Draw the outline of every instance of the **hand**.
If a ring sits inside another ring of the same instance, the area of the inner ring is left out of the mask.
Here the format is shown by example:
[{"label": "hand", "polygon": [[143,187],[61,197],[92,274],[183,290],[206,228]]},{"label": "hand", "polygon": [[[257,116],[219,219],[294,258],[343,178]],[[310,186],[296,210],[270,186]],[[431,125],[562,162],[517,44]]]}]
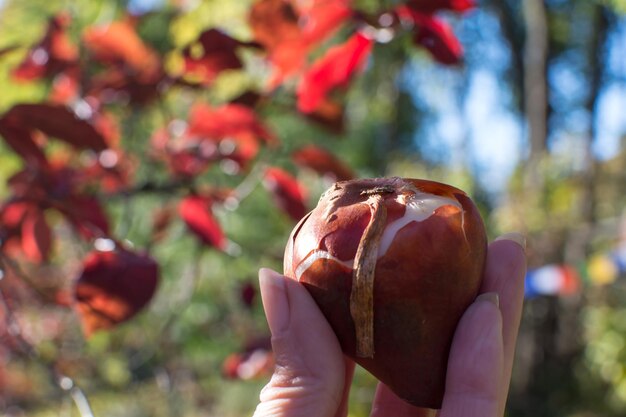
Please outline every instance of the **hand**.
[{"label": "hand", "polygon": [[[503,415],[510,382],[514,351],[522,308],[524,279],[526,268],[523,238],[520,234],[508,234],[497,239],[489,247],[485,274],[479,296],[464,314],[455,333],[449,358],[445,391],[442,409],[437,411],[414,407],[399,398],[384,385],[379,383],[372,406],[371,417],[498,417]],[[355,364],[344,356],[334,333],[306,289],[296,282],[268,269],[261,269],[260,284],[264,307],[272,336],[272,345],[277,366],[270,381],[262,391],[254,417],[346,417],[348,396]]]}]

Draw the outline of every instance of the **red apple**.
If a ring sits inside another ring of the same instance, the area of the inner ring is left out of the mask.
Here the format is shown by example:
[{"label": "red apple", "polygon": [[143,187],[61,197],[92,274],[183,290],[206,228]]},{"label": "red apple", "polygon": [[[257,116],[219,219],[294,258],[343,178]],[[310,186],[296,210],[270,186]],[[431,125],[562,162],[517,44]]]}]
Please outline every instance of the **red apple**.
[{"label": "red apple", "polygon": [[344,352],[408,402],[419,407],[439,408],[443,397],[448,354],[455,329],[462,314],[477,296],[484,268],[487,242],[484,226],[476,206],[463,191],[445,184],[420,179],[380,178],[338,182],[323,194],[316,208],[304,217],[292,232],[286,248],[284,266],[285,275],[302,283],[308,290],[335,331]]}]

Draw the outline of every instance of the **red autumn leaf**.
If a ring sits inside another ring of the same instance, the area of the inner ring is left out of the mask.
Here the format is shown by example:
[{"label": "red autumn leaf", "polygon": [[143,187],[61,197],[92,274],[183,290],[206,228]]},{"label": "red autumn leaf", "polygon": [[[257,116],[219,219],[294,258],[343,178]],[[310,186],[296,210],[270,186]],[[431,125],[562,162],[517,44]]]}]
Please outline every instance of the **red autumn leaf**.
[{"label": "red autumn leaf", "polygon": [[231,379],[237,379],[239,378],[238,374],[238,370],[240,366],[244,360],[242,354],[238,353],[230,353],[224,360],[222,364],[222,374],[224,378]]},{"label": "red autumn leaf", "polygon": [[242,62],[236,54],[236,49],[242,46],[256,46],[253,44],[239,41],[231,37],[216,29],[210,29],[203,32],[194,43],[184,48],[182,52],[184,59],[184,68],[185,74],[198,78],[201,83],[208,84],[212,82],[222,71],[242,68]]},{"label": "red autumn leaf", "polygon": [[95,55],[96,59],[106,63],[120,64],[131,69],[142,79],[152,79],[155,73],[160,71],[160,60],[158,55],[153,49],[146,45],[136,32],[132,23],[128,20],[116,21],[100,26],[91,27],[86,29],[83,34],[83,41],[86,47]]},{"label": "red autumn leaf", "polygon": [[351,0],[314,0],[310,2],[302,2],[306,6],[300,9],[302,33],[302,36],[308,46],[313,46],[323,41],[338,30],[341,25],[352,16]]},{"label": "red autumn leaf", "polygon": [[119,248],[113,251],[107,252],[91,251],[83,262],[83,269],[74,286],[74,294],[76,301],[75,308],[81,320],[85,334],[89,336],[96,331],[109,329],[133,317],[152,299],[157,287],[159,271],[158,264],[149,256]]},{"label": "red autumn leaf", "polygon": [[269,60],[273,66],[273,73],[270,79],[270,87],[275,89],[284,79],[300,70],[306,62],[307,50],[304,46],[301,37],[301,32],[298,22],[299,17],[297,11],[290,1],[284,0],[258,0],[251,7],[248,21],[255,40],[266,48]]},{"label": "red autumn leaf", "polygon": [[249,16],[249,22],[255,39],[265,47],[274,70],[269,82],[270,88],[276,87],[288,77],[298,72],[305,66],[307,55],[314,46],[331,36],[352,13],[347,0],[314,0],[310,2],[302,3],[284,0],[261,0],[254,3]]},{"label": "red autumn leaf", "polygon": [[109,235],[109,223],[108,218],[99,200],[94,196],[74,194],[66,197],[63,201],[63,204],[55,207],[65,215],[67,219],[85,239],[90,239],[96,237],[104,237]]},{"label": "red autumn leaf", "polygon": [[79,149],[88,149],[99,151],[106,149],[108,147],[106,142],[102,135],[88,122],[77,117],[77,115],[66,107],[52,104],[18,104],[11,108],[4,116],[5,119],[10,120],[11,123],[25,129],[39,130],[48,135],[64,141]]},{"label": "red autumn leaf", "polygon": [[27,167],[11,176],[7,182],[15,198],[23,199],[35,202],[39,204],[43,207],[49,207],[65,199],[75,193],[76,179],[76,171],[68,166],[66,161],[52,160],[48,165],[41,167]]},{"label": "red autumn leaf", "polygon": [[299,72],[305,67],[308,51],[298,42],[285,43],[271,51],[269,55],[269,59],[272,64],[273,70],[268,82],[268,88],[271,90],[277,87],[290,77]]},{"label": "red autumn leaf", "polygon": [[352,170],[331,153],[326,150],[314,145],[308,145],[293,153],[292,158],[297,164],[311,169],[319,174],[324,176],[328,175],[332,177],[333,181],[342,181],[354,178],[354,174]]},{"label": "red autumn leaf", "polygon": [[175,82],[167,77],[161,64],[161,58],[152,48],[145,44],[135,31],[134,23],[129,19],[113,22],[107,25],[88,28],[83,34],[83,40],[86,46],[98,60],[106,65],[106,70],[89,79],[85,94],[96,97],[104,103],[119,101],[140,105],[145,105],[159,98],[166,86]]},{"label": "red autumn leaf", "polygon": [[162,240],[166,236],[166,232],[173,219],[174,219],[175,211],[171,205],[167,205],[162,207],[157,208],[152,214],[152,221],[151,242],[154,243]]},{"label": "red autumn leaf", "polygon": [[37,209],[36,205],[29,201],[13,200],[15,201],[9,201],[4,204],[0,210],[0,225],[5,232],[19,232],[22,223],[24,218],[29,211]]},{"label": "red autumn leaf", "polygon": [[180,216],[190,230],[205,244],[209,246],[215,247],[221,250],[225,250],[227,242],[226,238],[219,224],[212,213],[212,198],[198,195],[189,195],[180,201],[178,209]]},{"label": "red autumn leaf", "polygon": [[345,128],[344,114],[344,110],[343,106],[328,98],[324,99],[314,111],[305,115],[310,120],[322,126],[329,131],[336,134],[340,134],[344,132]]},{"label": "red autumn leaf", "polygon": [[49,95],[49,99],[52,103],[68,105],[77,99],[79,95],[79,77],[77,71],[65,71],[55,76],[52,83],[52,87]]},{"label": "red autumn leaf", "polygon": [[416,21],[419,26],[415,34],[414,40],[417,44],[421,45],[431,52],[435,59],[441,63],[448,65],[453,65],[461,62],[463,55],[463,49],[460,43],[454,34],[451,27],[446,23],[438,19],[431,16],[424,16]]},{"label": "red autumn leaf", "polygon": [[151,140],[151,156],[156,159],[163,161],[174,175],[178,177],[191,178],[195,177],[203,172],[208,168],[210,163],[216,159],[217,153],[217,145],[209,141],[201,140],[203,138],[191,137],[184,132],[179,132],[180,126],[184,126],[184,122],[176,120],[169,123],[167,127],[156,130],[153,134]]},{"label": "red autumn leaf", "polygon": [[2,117],[0,120],[0,134],[8,145],[25,161],[27,165],[36,166],[42,166],[47,165],[45,154],[33,138],[32,133],[29,129],[21,125],[19,122]]},{"label": "red autumn leaf", "polygon": [[329,48],[326,54],[313,64],[304,75],[297,89],[298,101],[298,109],[305,113],[314,112],[324,101],[328,93],[332,90],[346,85],[356,71],[360,69],[369,55],[373,45],[373,40],[362,32],[358,32],[343,44]]},{"label": "red autumn leaf", "polygon": [[266,169],[263,181],[265,188],[270,191],[277,206],[296,221],[300,220],[307,212],[306,203],[306,190],[291,174],[280,168],[274,167],[270,167]]},{"label": "red autumn leaf", "polygon": [[244,106],[252,109],[256,107],[264,98],[257,92],[252,90],[248,90],[239,96],[232,100],[231,99],[231,104],[243,105]]},{"label": "red autumn leaf", "polygon": [[191,110],[188,125],[181,121],[173,121],[167,128],[159,129],[152,135],[152,156],[165,162],[175,175],[183,177],[194,177],[206,170],[212,163],[221,161],[223,170],[232,173],[247,165],[257,154],[263,142],[275,143],[276,139],[274,135],[257,117],[254,111],[246,105],[232,103],[219,107],[213,107],[202,104],[195,105]]},{"label": "red autumn leaf", "polygon": [[415,26],[413,39],[414,43],[427,49],[438,62],[448,65],[455,65],[461,62],[463,55],[463,48],[459,41],[456,37],[450,25],[442,20],[431,15],[422,13],[407,7],[402,7],[398,9],[398,13],[402,18],[412,21]]},{"label": "red autumn leaf", "polygon": [[234,352],[228,355],[224,360],[222,364],[222,374],[225,378],[247,380],[258,378],[265,378],[272,374],[274,366],[274,356],[272,352],[270,337],[260,337],[247,342],[238,352]]},{"label": "red autumn leaf", "polygon": [[255,39],[267,49],[272,50],[284,43],[288,43],[299,40],[301,32],[298,26],[298,13],[290,1],[286,0],[258,0],[252,5],[248,19]]},{"label": "red autumn leaf", "polygon": [[125,103],[129,102],[134,105],[142,106],[153,102],[159,98],[165,89],[167,80],[161,68],[156,71],[142,75],[127,71],[123,68],[109,67],[105,72],[95,75],[89,80],[89,84],[86,89],[86,95],[97,97],[100,102],[107,103]]},{"label": "red autumn leaf", "polygon": [[216,145],[215,154],[211,156],[219,160],[228,159],[235,162],[239,167],[244,166],[257,155],[261,143],[273,144],[277,141],[274,135],[257,116],[253,109],[240,104],[231,103],[218,107],[213,107],[202,104],[195,105],[190,112],[189,122],[184,141],[198,147],[198,151],[203,151],[203,146]]},{"label": "red autumn leaf", "polygon": [[218,147],[218,157],[223,162],[221,166],[223,171],[230,174],[236,174],[243,168],[247,167],[248,163],[258,154],[259,148],[259,142],[253,135],[242,135],[234,139],[228,138],[221,141]]},{"label": "red autumn leaf", "polygon": [[410,0],[406,3],[408,7],[420,12],[427,13],[433,13],[437,11],[446,9],[458,12],[464,12],[475,7],[475,0]]},{"label": "red autumn leaf", "polygon": [[270,350],[263,350],[259,349],[245,354],[239,353],[232,353],[226,357],[222,365],[222,374],[225,378],[232,379],[248,380],[266,378],[270,376],[275,365],[273,354]]},{"label": "red autumn leaf", "polygon": [[204,136],[215,140],[227,138],[235,138],[243,136],[252,136],[262,141],[270,143],[274,141],[275,137],[261,121],[253,110],[243,105],[230,103],[216,108],[202,104],[198,104],[193,107],[190,115],[188,133],[192,135]]},{"label": "red autumn leaf", "polygon": [[256,287],[253,283],[248,281],[242,284],[239,288],[239,297],[244,306],[248,308],[252,307],[257,297],[257,291]]},{"label": "red autumn leaf", "polygon": [[53,302],[59,306],[69,308],[73,306],[74,298],[71,289],[59,289],[53,296]]},{"label": "red autumn leaf", "polygon": [[14,198],[21,199],[44,209],[52,208],[62,213],[69,223],[74,226],[81,235],[88,239],[95,237],[105,237],[109,235],[108,218],[99,200],[94,196],[85,193],[81,188],[84,182],[83,173],[67,166],[66,162],[53,160],[49,166],[33,169],[27,168],[15,174],[8,180],[8,184],[13,194]]},{"label": "red autumn leaf", "polygon": [[50,253],[52,237],[50,228],[46,220],[42,210],[29,210],[23,219],[22,224],[22,249],[27,258],[33,262],[38,263],[47,261]]},{"label": "red autumn leaf", "polygon": [[202,155],[202,151],[200,147],[193,150],[186,150],[173,152],[166,156],[169,167],[176,176],[192,178],[202,173],[209,167],[209,162],[213,159],[208,159]]},{"label": "red autumn leaf", "polygon": [[116,193],[124,190],[130,185],[132,172],[133,174],[134,165],[128,157],[120,151],[116,151],[109,149],[100,154],[98,158],[89,158],[84,167],[80,171],[80,185],[87,187],[92,185],[107,193]]},{"label": "red autumn leaf", "polygon": [[69,15],[65,14],[61,14],[50,18],[46,32],[42,40],[29,51],[26,57],[12,73],[13,78],[24,81],[28,81],[37,79],[48,76],[52,76],[76,65],[78,57],[78,49],[69,39],[66,33],[67,26],[69,25],[70,19]]},{"label": "red autumn leaf", "polygon": [[11,256],[18,256],[23,254],[22,239],[22,226],[28,214],[40,210],[38,206],[31,201],[23,200],[10,200],[4,203],[0,209],[0,251]]},{"label": "red autumn leaf", "polygon": [[97,108],[91,107],[95,111],[89,121],[105,140],[105,141],[109,148],[118,148],[121,137],[120,128],[117,119],[112,113]]},{"label": "red autumn leaf", "polygon": [[21,237],[17,235],[7,235],[0,243],[0,253],[10,258],[18,258],[23,255],[23,251],[21,241]]}]

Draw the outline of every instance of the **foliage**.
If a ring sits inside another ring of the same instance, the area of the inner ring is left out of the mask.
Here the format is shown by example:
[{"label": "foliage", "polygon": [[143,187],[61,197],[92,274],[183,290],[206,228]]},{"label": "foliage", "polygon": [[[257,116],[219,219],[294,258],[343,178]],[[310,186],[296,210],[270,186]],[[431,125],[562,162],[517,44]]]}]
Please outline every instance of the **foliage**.
[{"label": "foliage", "polygon": [[[401,4],[353,4],[346,0],[299,2],[260,0],[253,2],[205,2],[192,7],[177,1],[140,16],[128,13],[124,3],[96,2],[68,8],[61,2],[7,3],[2,11],[1,89],[8,92],[0,98],[0,131],[4,156],[0,235],[2,327],[2,400],[7,409],[46,413],[45,403],[65,390],[81,412],[133,415],[190,414],[203,410],[221,415],[243,415],[253,407],[260,385],[237,382],[266,375],[272,364],[254,277],[260,264],[279,267],[285,235],[331,181],[354,178],[356,170],[330,149],[355,146],[350,130],[350,87],[373,59],[388,47],[400,63],[413,48],[423,48],[444,65],[460,65],[463,50],[447,22],[438,16],[441,9],[461,13],[472,7],[472,2],[408,2]],[[28,33],[14,36],[25,21]],[[234,381],[225,387],[216,374]],[[116,395],[116,405],[106,405],[109,395]]]},{"label": "foliage", "polygon": [[[479,205],[491,235],[516,229],[528,234],[530,267],[553,263],[583,264],[589,254],[606,252],[615,246],[626,200],[623,142],[614,158],[603,162],[595,155],[604,93],[623,84],[623,67],[608,51],[619,39],[623,1],[542,1],[546,18],[546,82],[545,147],[534,155],[526,141],[509,157],[519,162],[511,177],[502,182],[487,170],[493,161],[476,161],[470,137],[476,123],[484,123],[480,135],[495,136],[496,113],[471,121],[475,81],[486,71],[495,75],[497,93],[516,124],[530,126],[524,77],[532,66],[524,52],[533,21],[523,9],[527,2],[454,0],[373,0],[117,1],[7,0],[0,5],[0,328],[0,409],[11,415],[56,415],[89,406],[95,415],[215,415],[236,417],[250,414],[272,365],[266,326],[257,292],[256,273],[261,265],[281,270],[284,242],[292,227],[333,181],[360,176],[398,175],[449,182],[469,192]],[[622,416],[625,406],[623,288],[584,282],[584,291],[565,298],[542,297],[526,302],[508,414],[512,416]],[[375,380],[358,369],[351,395],[351,416],[367,416]],[[450,145],[443,140],[453,112],[462,113],[463,142]]]}]

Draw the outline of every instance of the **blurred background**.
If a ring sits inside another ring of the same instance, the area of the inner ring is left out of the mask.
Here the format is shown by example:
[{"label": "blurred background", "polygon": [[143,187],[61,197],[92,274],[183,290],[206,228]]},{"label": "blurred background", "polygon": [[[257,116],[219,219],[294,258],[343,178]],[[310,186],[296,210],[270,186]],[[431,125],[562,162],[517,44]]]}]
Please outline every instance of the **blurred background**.
[{"label": "blurred background", "polygon": [[[0,0],[0,397],[0,409],[5,416],[250,416],[273,367],[267,329],[258,293],[257,272],[261,265],[281,270],[285,242],[296,221],[315,205],[321,193],[337,179],[394,175],[442,181],[466,190],[482,210],[490,238],[515,229],[528,237],[529,270],[526,279],[526,295],[507,416],[626,416],[626,0],[409,0],[251,0],[231,1],[209,0]],[[350,416],[368,416],[376,380],[359,369],[351,393]]]}]

